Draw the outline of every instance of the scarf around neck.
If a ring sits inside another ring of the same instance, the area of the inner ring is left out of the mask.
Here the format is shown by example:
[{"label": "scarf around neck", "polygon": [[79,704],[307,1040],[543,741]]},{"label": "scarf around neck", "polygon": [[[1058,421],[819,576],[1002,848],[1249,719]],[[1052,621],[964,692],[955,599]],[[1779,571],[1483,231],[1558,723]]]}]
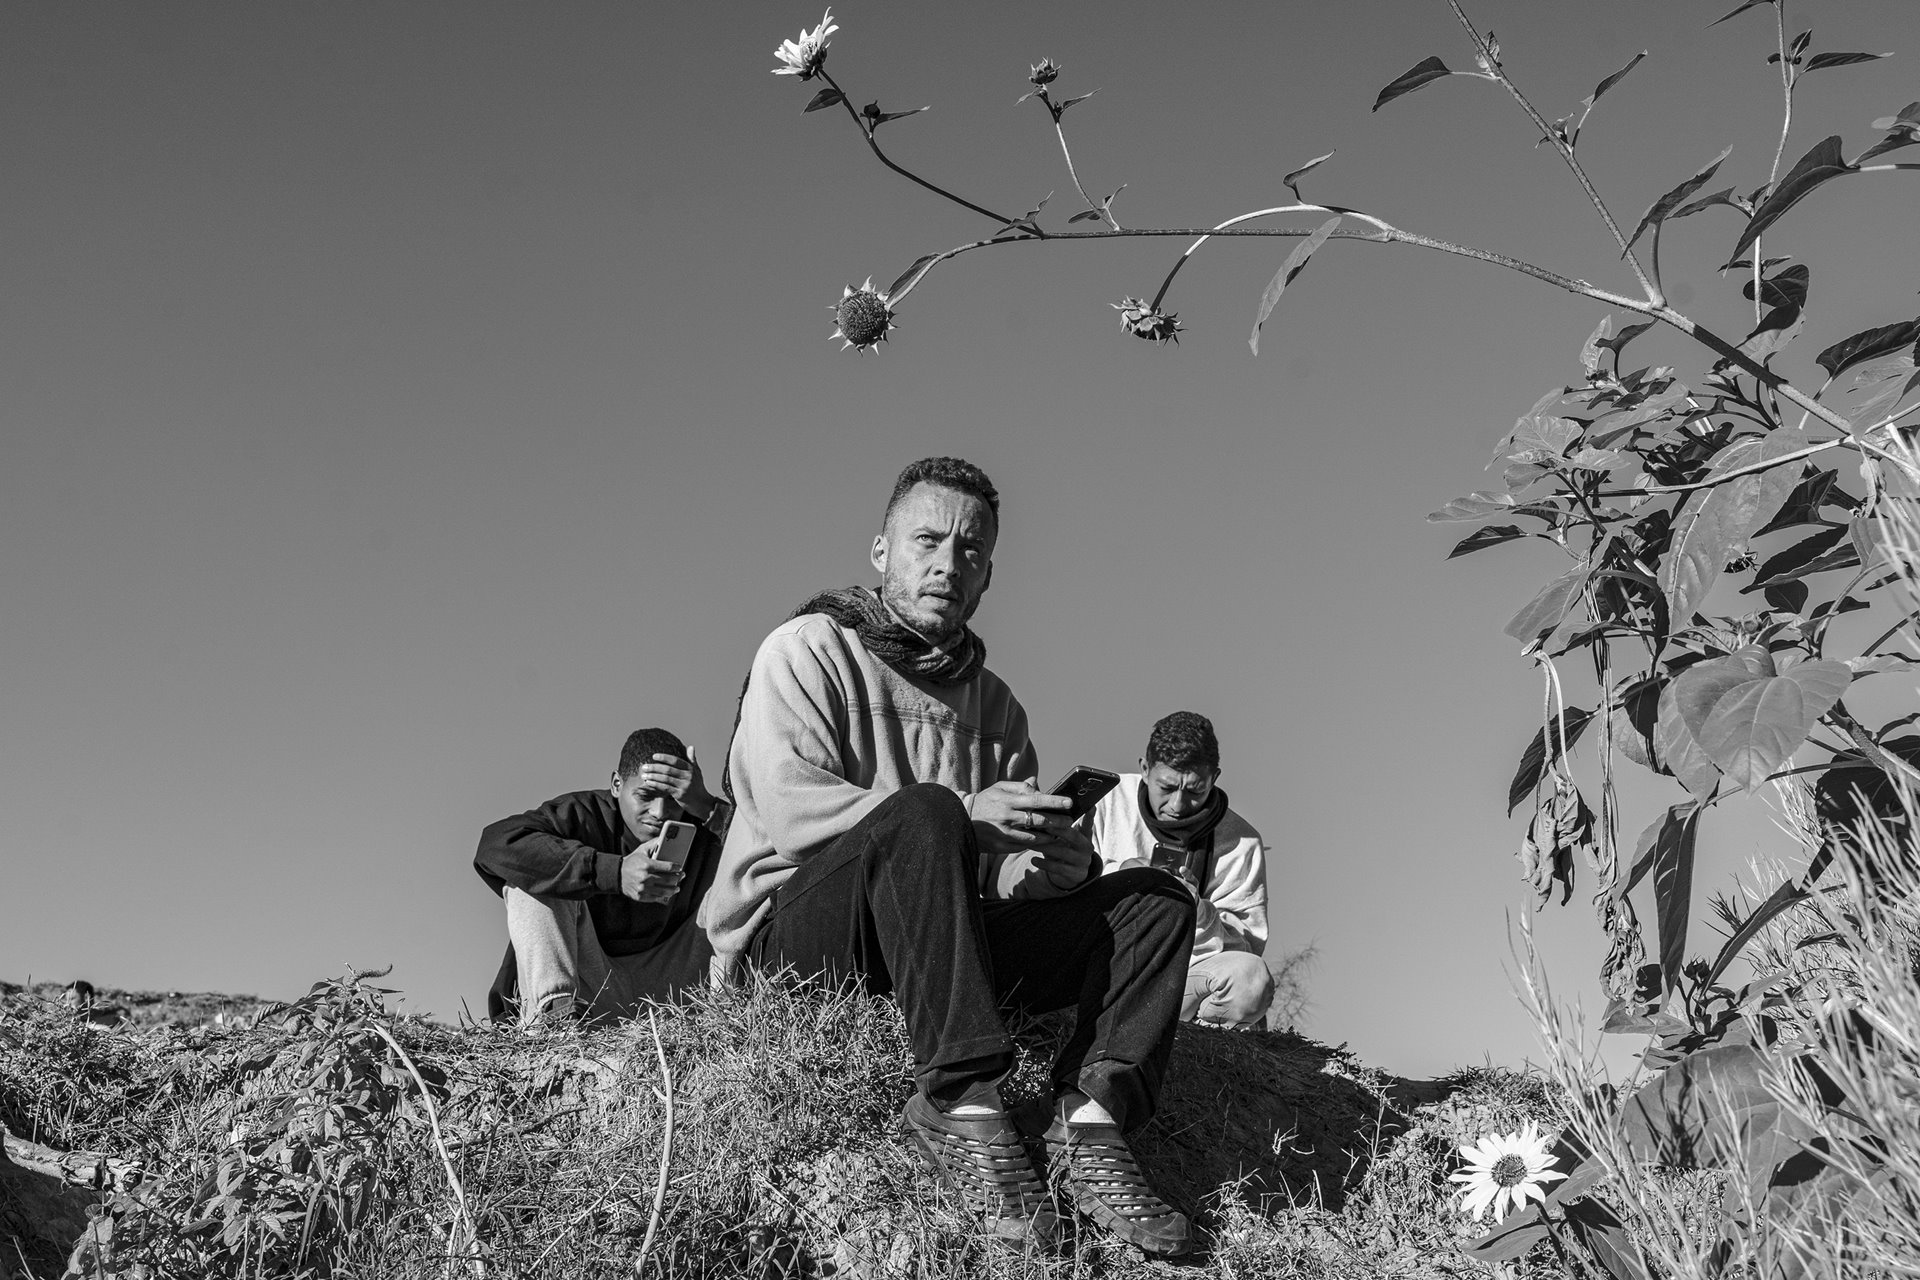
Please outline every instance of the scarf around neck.
[{"label": "scarf around neck", "polygon": [[[970,682],[984,667],[985,643],[967,626],[946,642],[936,646],[900,622],[872,589],[852,586],[817,592],[789,614],[786,622],[817,612],[856,632],[867,650],[900,675],[941,686],[954,686]],[[731,760],[732,737],[737,735],[750,676],[742,685],[726,759]],[[723,792],[730,803],[735,798],[729,768],[722,775]]]},{"label": "scarf around neck", "polygon": [[1161,819],[1153,809],[1144,776],[1138,786],[1137,799],[1139,811],[1150,833],[1157,844],[1185,853],[1211,850],[1213,832],[1225,816],[1228,806],[1226,793],[1215,785],[1205,806],[1184,818],[1170,821]]}]

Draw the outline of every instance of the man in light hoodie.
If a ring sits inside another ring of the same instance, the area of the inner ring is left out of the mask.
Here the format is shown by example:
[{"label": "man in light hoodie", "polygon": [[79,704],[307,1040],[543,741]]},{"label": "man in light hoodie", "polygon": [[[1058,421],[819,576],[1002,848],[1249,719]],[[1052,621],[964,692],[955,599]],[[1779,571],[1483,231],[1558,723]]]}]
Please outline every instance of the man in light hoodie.
[{"label": "man in light hoodie", "polygon": [[1178,876],[1196,898],[1196,922],[1181,1019],[1214,1026],[1248,1028],[1263,1026],[1275,987],[1263,957],[1268,932],[1265,850],[1258,832],[1229,806],[1226,794],[1217,784],[1221,772],[1219,746],[1211,721],[1195,712],[1178,711],[1154,724],[1137,774],[1123,774],[1118,785],[1098,802],[1091,817],[1090,835],[1106,871],[1129,867],[1162,867]]},{"label": "man in light hoodie", "polygon": [[1015,1054],[1002,1009],[1078,1009],[1077,1025],[1052,1068],[1057,1107],[1043,1144],[1074,1209],[1150,1253],[1173,1256],[1190,1249],[1190,1224],[1148,1185],[1124,1136],[1147,1119],[1156,1104],[1180,1008],[1195,908],[1173,877],[1145,868],[1100,876],[1091,844],[1071,823],[1067,799],[1042,792],[1025,712],[1005,682],[984,666],[984,645],[967,624],[990,581],[999,527],[999,495],[979,468],[954,457],[912,463],[898,478],[870,554],[881,587],[834,590],[812,597],[760,645],[744,688],[727,773],[737,807],[713,885],[701,908],[721,981],[740,963],[859,981],[902,1006],[918,1083],[901,1123],[929,1163],[1004,1242],[1049,1247],[1060,1229],[1051,1199],[998,1092]]}]

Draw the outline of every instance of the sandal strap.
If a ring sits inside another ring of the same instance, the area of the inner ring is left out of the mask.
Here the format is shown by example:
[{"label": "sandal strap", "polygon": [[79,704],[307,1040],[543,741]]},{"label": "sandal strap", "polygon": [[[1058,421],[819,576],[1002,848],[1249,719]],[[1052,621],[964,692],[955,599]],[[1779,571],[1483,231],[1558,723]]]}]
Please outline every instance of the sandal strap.
[{"label": "sandal strap", "polygon": [[1065,1175],[1069,1181],[1098,1197],[1112,1211],[1129,1220],[1139,1222],[1181,1216],[1152,1189],[1129,1146],[1113,1125],[1055,1125],[1045,1136],[1049,1154],[1065,1153]]},{"label": "sandal strap", "polygon": [[953,1117],[932,1109],[915,1096],[902,1118],[958,1192],[1008,1204],[1022,1214],[1048,1203],[1047,1192],[1020,1137],[1003,1111],[989,1115]]}]

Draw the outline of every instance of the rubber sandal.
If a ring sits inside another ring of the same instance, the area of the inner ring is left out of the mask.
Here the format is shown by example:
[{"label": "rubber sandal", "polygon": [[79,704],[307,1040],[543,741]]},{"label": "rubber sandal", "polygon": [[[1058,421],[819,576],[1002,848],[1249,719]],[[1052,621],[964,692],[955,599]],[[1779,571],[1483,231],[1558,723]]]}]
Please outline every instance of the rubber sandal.
[{"label": "rubber sandal", "polygon": [[985,1221],[993,1238],[1020,1247],[1053,1248],[1059,1236],[1059,1223],[1045,1185],[1035,1169],[1019,1133],[1006,1111],[957,1116],[943,1113],[917,1093],[911,1097],[901,1115],[901,1127],[949,1189]]},{"label": "rubber sandal", "polygon": [[1043,1136],[1050,1166],[1069,1191],[1076,1211],[1154,1257],[1176,1257],[1188,1253],[1193,1245],[1189,1219],[1163,1201],[1151,1188],[1117,1125],[1109,1124],[1075,1124],[1056,1117]]}]

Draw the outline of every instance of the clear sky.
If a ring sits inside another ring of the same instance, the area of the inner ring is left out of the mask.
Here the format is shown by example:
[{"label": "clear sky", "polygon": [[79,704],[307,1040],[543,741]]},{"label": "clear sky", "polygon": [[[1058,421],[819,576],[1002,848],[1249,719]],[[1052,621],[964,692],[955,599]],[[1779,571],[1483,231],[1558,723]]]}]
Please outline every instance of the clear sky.
[{"label": "clear sky", "polygon": [[[1169,295],[1189,333],[1164,351],[1121,334],[1109,303],[1156,288],[1180,241],[1015,246],[946,264],[906,302],[887,348],[862,359],[827,341],[839,291],[991,229],[876,165],[843,113],[800,113],[813,86],[770,75],[773,47],[821,14],[792,4],[460,4],[8,4],[0,22],[0,976],[288,996],[345,965],[392,965],[412,1007],[447,1016],[479,1005],[503,946],[502,911],[469,866],[480,827],[565,790],[602,786],[627,730],[666,724],[718,767],[740,679],[759,639],[812,590],[860,580],[891,477],[915,457],[953,452],[983,465],[1004,494],[995,583],[974,623],[1030,713],[1048,777],[1075,762],[1130,768],[1157,716],[1188,707],[1215,719],[1233,802],[1271,841],[1275,948],[1319,943],[1311,1032],[1406,1074],[1529,1055],[1533,1036],[1505,977],[1508,919],[1524,905],[1503,793],[1539,702],[1538,678],[1499,629],[1554,568],[1550,550],[1503,548],[1446,564],[1463,526],[1425,524],[1424,513],[1477,487],[1491,446],[1543,391],[1569,377],[1599,309],[1514,275],[1411,249],[1333,243],[1287,293],[1254,359],[1245,342],[1258,294],[1293,242],[1214,241]],[[1057,229],[1076,206],[1045,114],[1019,97],[1029,62],[1061,60],[1065,92],[1102,91],[1066,117],[1082,173],[1131,225],[1197,225],[1288,200],[1280,175],[1329,150],[1306,194],[1624,288],[1630,281],[1567,174],[1493,85],[1451,79],[1369,115],[1376,89],[1428,54],[1472,65],[1440,0],[1346,5],[992,4],[884,5],[844,3],[829,65],[858,102],[933,109],[882,131],[903,163],[1014,214],[1054,191],[1042,222]],[[1513,74],[1555,117],[1642,47],[1653,53],[1593,114],[1581,150],[1623,220],[1731,142],[1727,181],[1756,186],[1772,154],[1771,10],[1705,30],[1730,0],[1479,0]],[[1830,184],[1767,241],[1812,262],[1813,313],[1794,365],[1853,329],[1909,318],[1919,187],[1899,173]],[[1912,0],[1820,5],[1815,48],[1899,50],[1902,57],[1808,79],[1788,160],[1827,132],[1864,146],[1871,121],[1920,96]],[[1716,210],[1667,236],[1668,279],[1703,319],[1739,326],[1738,292],[1714,275],[1735,219]],[[1600,947],[1582,895],[1539,925],[1560,989],[1592,999]],[[1756,809],[1705,828],[1704,884],[1777,845]],[[1628,793],[1627,840],[1678,787],[1654,781]],[[1697,365],[1679,341],[1642,339],[1641,355]]]}]

